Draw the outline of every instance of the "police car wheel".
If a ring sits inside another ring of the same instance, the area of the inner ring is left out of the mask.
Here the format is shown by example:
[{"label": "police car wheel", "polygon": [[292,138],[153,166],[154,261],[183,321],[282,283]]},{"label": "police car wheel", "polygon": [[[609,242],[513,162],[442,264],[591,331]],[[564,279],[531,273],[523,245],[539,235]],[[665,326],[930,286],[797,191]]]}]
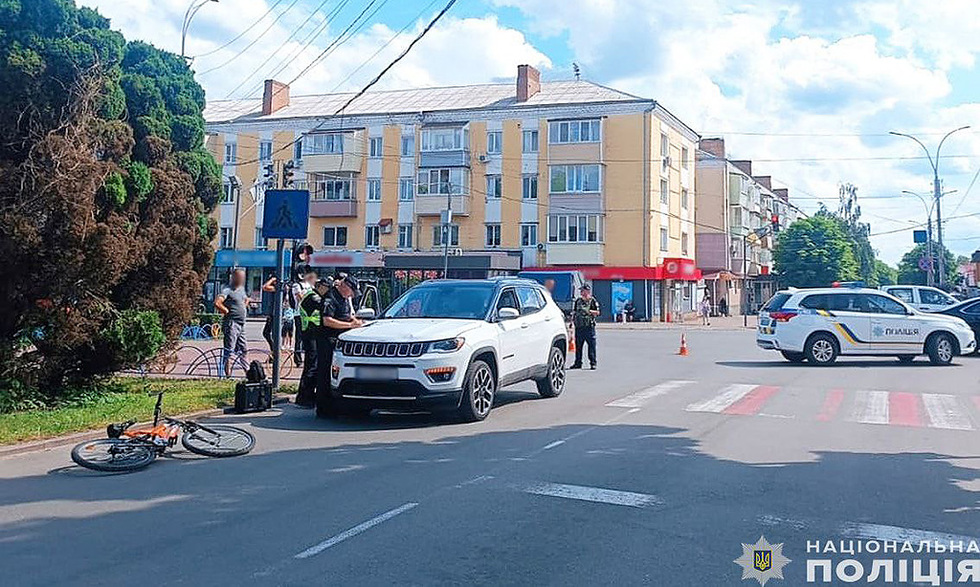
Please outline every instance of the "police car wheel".
[{"label": "police car wheel", "polygon": [[929,338],[927,345],[927,350],[930,360],[933,365],[949,365],[955,355],[955,344],[951,336],[945,333],[938,333]]},{"label": "police car wheel", "polygon": [[913,355],[899,355],[898,358],[899,362],[903,364],[910,364],[915,360],[915,356]]},{"label": "police car wheel", "polygon": [[810,337],[806,343],[804,353],[807,359],[811,364],[823,366],[831,364],[835,362],[839,353],[838,345],[836,340],[832,335],[824,333],[817,333]]},{"label": "police car wheel", "polygon": [[803,363],[806,357],[805,357],[804,353],[799,352],[785,351],[781,351],[782,356],[789,362],[798,364]]}]

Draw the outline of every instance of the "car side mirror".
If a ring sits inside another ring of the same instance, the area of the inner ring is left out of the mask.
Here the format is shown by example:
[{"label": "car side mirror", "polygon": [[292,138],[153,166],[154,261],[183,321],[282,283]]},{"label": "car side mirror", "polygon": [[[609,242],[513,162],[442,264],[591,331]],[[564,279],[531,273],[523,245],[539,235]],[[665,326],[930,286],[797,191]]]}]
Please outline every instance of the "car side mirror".
[{"label": "car side mirror", "polygon": [[510,307],[502,307],[497,312],[497,316],[498,320],[503,321],[510,320],[518,318],[520,314],[518,310]]},{"label": "car side mirror", "polygon": [[374,320],[376,316],[375,310],[371,308],[363,308],[356,311],[355,315],[358,319],[365,320]]}]

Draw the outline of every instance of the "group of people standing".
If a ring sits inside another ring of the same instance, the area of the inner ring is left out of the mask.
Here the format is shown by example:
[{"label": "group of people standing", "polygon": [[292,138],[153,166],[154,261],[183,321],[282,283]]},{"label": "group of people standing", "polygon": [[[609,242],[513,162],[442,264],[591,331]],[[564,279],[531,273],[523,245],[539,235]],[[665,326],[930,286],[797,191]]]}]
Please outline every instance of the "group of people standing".
[{"label": "group of people standing", "polygon": [[[284,292],[281,302],[283,306],[281,327],[284,346],[294,345],[293,359],[296,365],[303,368],[296,400],[297,406],[315,410],[318,417],[330,417],[336,413],[330,389],[330,376],[333,354],[339,335],[348,330],[362,326],[361,320],[356,317],[353,301],[358,292],[358,282],[343,272],[330,277],[320,277],[308,264],[298,267],[290,286]],[[245,272],[241,269],[233,269],[230,282],[215,299],[215,308],[222,314],[223,350],[222,359],[224,376],[230,377],[233,361],[247,352],[245,325],[248,307],[254,304],[245,289]],[[270,316],[266,321],[262,334],[271,347],[275,324]],[[263,292],[275,292],[277,279],[274,275],[262,285]]]}]

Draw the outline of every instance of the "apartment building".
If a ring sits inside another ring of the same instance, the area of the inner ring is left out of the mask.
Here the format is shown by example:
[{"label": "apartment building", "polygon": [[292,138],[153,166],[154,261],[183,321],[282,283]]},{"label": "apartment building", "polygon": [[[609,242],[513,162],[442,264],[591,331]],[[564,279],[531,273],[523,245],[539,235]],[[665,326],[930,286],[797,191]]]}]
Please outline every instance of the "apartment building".
[{"label": "apartment building", "polygon": [[[262,100],[210,101],[205,111],[209,147],[222,165],[226,193],[215,213],[219,226],[217,265],[250,267],[250,284],[257,284],[273,263],[261,230],[263,192],[268,166],[278,173],[291,161],[295,188],[310,190],[309,240],[317,249],[313,262],[323,268],[340,268],[398,282],[442,275],[444,250],[449,252],[449,277],[474,277],[514,273],[524,268],[578,269],[586,273],[607,310],[632,300],[641,316],[659,318],[693,307],[698,273],[695,264],[695,149],[699,136],[656,102],[582,80],[543,82],[534,67],[521,65],[514,83],[368,92],[339,112],[351,94],[290,96],[289,87],[269,79]],[[451,223],[442,223],[451,208]]]},{"label": "apartment building", "polygon": [[[723,138],[706,138],[701,140],[697,156],[696,173],[699,192],[696,200],[698,268],[702,271],[707,290],[716,304],[724,298],[732,315],[756,311],[775,291],[776,283],[772,275],[773,263],[772,251],[775,240],[774,231],[782,230],[798,218],[800,211],[790,203],[788,189],[773,188],[771,176],[753,176],[752,161],[729,159]],[[762,238],[755,236],[764,227],[770,228]]]}]

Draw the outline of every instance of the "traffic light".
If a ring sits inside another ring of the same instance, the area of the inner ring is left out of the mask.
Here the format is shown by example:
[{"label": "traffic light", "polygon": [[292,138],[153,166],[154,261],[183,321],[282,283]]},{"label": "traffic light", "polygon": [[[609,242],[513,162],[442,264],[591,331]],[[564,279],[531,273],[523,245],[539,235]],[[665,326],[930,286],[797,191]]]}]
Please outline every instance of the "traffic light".
[{"label": "traffic light", "polygon": [[269,164],[263,166],[263,183],[269,188],[275,187],[274,179],[275,175],[275,171],[274,164],[270,162]]},{"label": "traffic light", "polygon": [[292,189],[294,182],[294,173],[295,165],[293,160],[289,160],[283,167],[283,187],[287,189]]},{"label": "traffic light", "polygon": [[779,217],[777,214],[773,214],[771,218],[771,229],[774,234],[780,231]]},{"label": "traffic light", "polygon": [[313,246],[304,241],[296,244],[293,248],[291,262],[291,278],[297,281],[310,270],[311,255],[313,254],[314,250]]}]

